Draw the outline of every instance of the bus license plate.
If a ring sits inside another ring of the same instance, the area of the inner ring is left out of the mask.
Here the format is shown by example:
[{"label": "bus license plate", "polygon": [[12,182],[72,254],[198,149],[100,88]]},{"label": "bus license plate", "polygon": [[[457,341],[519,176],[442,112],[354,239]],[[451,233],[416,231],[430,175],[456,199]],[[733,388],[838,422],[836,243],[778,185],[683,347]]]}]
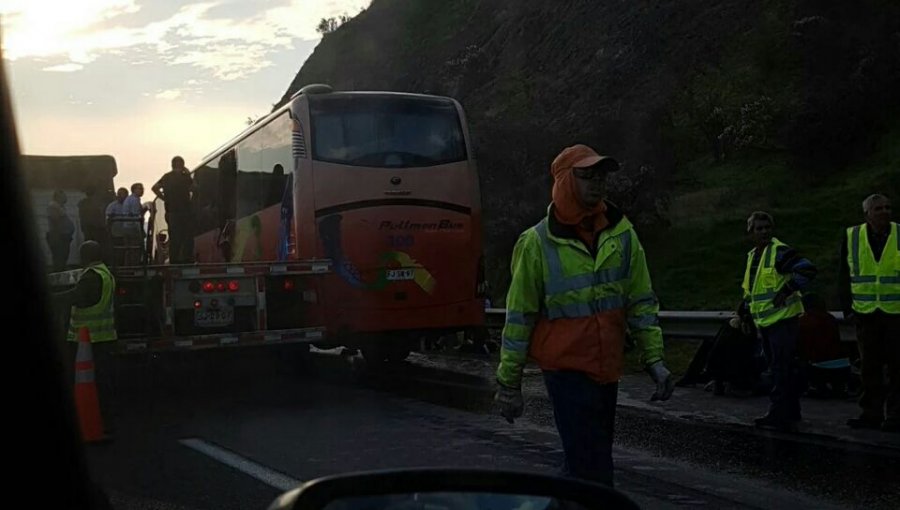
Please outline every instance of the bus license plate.
[{"label": "bus license plate", "polygon": [[234,314],[233,309],[208,310],[196,310],[194,316],[194,325],[200,327],[215,327],[231,325],[234,320]]},{"label": "bus license plate", "polygon": [[391,269],[387,270],[387,280],[394,281],[413,280],[415,275],[415,269],[410,268],[406,269]]}]

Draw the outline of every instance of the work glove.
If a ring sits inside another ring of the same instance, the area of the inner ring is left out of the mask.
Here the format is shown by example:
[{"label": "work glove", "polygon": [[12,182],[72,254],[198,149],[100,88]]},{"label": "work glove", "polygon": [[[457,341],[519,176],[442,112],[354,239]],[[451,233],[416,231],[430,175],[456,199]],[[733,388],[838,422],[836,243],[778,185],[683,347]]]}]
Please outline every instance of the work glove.
[{"label": "work glove", "polygon": [[734,329],[741,331],[741,333],[745,335],[749,335],[752,331],[752,324],[747,320],[741,317],[736,316],[729,319],[729,325]]},{"label": "work glove", "polygon": [[512,388],[498,383],[498,389],[495,395],[494,399],[500,409],[500,413],[510,424],[514,423],[514,420],[522,416],[524,409],[524,399],[520,388]]},{"label": "work glove", "polygon": [[665,366],[661,360],[647,366],[646,370],[656,385],[656,390],[651,397],[651,401],[655,401],[659,400],[664,401],[669,399],[673,392],[675,387],[674,381],[669,370]]}]

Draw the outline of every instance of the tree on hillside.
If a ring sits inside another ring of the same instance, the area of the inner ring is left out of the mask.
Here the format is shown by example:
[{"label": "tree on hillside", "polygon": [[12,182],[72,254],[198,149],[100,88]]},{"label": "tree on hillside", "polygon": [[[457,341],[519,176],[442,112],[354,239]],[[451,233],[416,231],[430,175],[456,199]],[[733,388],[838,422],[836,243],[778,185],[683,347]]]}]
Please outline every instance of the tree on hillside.
[{"label": "tree on hillside", "polygon": [[323,36],[332,32],[351,19],[350,15],[344,14],[337,17],[322,18],[317,26],[316,31]]}]

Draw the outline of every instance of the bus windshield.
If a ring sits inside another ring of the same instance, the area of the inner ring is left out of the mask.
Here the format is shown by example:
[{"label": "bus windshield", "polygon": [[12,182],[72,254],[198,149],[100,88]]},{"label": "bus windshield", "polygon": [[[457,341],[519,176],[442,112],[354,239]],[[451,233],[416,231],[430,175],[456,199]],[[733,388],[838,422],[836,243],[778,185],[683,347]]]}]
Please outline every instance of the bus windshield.
[{"label": "bus windshield", "polygon": [[467,158],[464,138],[458,114],[453,102],[444,99],[408,97],[362,96],[323,95],[309,97],[312,132],[313,156],[315,160],[346,165],[392,168],[425,167],[463,161]]}]

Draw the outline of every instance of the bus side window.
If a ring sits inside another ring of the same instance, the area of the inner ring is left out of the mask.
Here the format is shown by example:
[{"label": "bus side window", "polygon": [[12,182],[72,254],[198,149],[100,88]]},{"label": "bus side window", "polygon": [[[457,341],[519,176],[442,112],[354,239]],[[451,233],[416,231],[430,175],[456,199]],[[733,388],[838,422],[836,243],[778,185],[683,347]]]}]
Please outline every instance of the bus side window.
[{"label": "bus side window", "polygon": [[293,160],[291,156],[291,139],[293,122],[286,112],[237,144],[237,161],[239,169],[237,175],[237,218],[244,218],[281,203],[285,194],[285,187],[293,170]]},{"label": "bus side window", "polygon": [[236,215],[237,173],[237,164],[235,151],[232,149],[221,156],[219,161],[218,220],[218,228],[225,228],[228,222],[234,220]]},{"label": "bus side window", "polygon": [[213,161],[195,170],[193,176],[195,188],[192,198],[193,207],[196,220],[196,230],[197,234],[215,230],[218,226],[218,213],[217,208],[218,204],[219,178],[219,171],[216,167],[217,162]]},{"label": "bus side window", "polygon": [[276,163],[273,167],[271,175],[269,177],[269,182],[267,195],[262,207],[268,207],[272,205],[281,203],[284,192],[286,181],[284,166],[280,163]]}]

